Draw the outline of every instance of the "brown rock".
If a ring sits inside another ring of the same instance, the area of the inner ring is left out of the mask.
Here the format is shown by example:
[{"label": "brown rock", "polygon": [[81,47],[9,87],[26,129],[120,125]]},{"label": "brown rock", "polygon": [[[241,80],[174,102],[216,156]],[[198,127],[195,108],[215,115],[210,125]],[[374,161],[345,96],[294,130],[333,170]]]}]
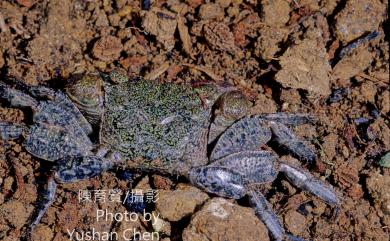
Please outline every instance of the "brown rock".
[{"label": "brown rock", "polygon": [[252,38],[254,38],[258,36],[258,30],[265,26],[264,25],[261,21],[257,13],[252,13],[245,18],[241,21],[234,25],[233,30],[235,41],[235,42],[238,46],[243,47],[248,44],[249,44],[250,41],[246,39],[246,35]]},{"label": "brown rock", "polygon": [[380,24],[384,19],[386,8],[379,0],[365,1],[367,0],[349,0],[343,9],[336,17],[336,26],[335,24],[337,38],[338,37],[343,43],[347,43],[353,40],[362,36],[364,34],[376,30]]},{"label": "brown rock", "polygon": [[221,22],[212,22],[204,25],[204,36],[206,40],[213,48],[234,53],[236,49],[234,42],[234,38],[233,33],[232,33],[227,25]]},{"label": "brown rock", "polygon": [[360,92],[365,101],[372,103],[375,103],[375,97],[377,93],[377,89],[375,84],[373,82],[369,81],[364,81],[360,87]]},{"label": "brown rock", "polygon": [[207,194],[192,186],[181,184],[179,184],[177,190],[172,191],[164,190],[160,190],[158,193],[158,199],[156,202],[156,210],[160,213],[162,217],[170,221],[178,221],[184,217],[192,214],[197,206],[205,202],[208,198]]},{"label": "brown rock", "polygon": [[301,102],[301,97],[298,91],[294,89],[282,89],[281,92],[282,90],[280,97],[280,101],[285,102],[283,103],[294,104],[300,104]]},{"label": "brown rock", "polygon": [[153,212],[152,219],[152,221],[151,219],[153,229],[157,232],[168,235],[171,235],[171,224],[167,221],[163,220],[157,212]]},{"label": "brown rock", "polygon": [[[26,50],[28,53],[27,58],[35,64],[29,67],[26,72],[23,71],[23,76],[20,76],[22,71],[14,71],[15,77],[19,77],[30,84],[37,84],[42,81],[48,80],[60,76],[66,78],[72,73],[79,71],[84,71],[85,66],[83,60],[84,52],[83,48],[91,38],[92,32],[86,25],[86,21],[81,18],[77,18],[78,14],[74,10],[73,0],[50,0],[45,7],[45,13],[40,20],[36,22],[37,26],[37,31],[28,43]],[[27,20],[26,26],[31,26],[30,22],[30,16],[25,15],[29,20]],[[26,31],[31,31],[30,27],[27,27]],[[35,8],[40,10],[40,7]],[[10,64],[10,67],[14,65]]]},{"label": "brown rock", "polygon": [[366,180],[366,184],[368,191],[370,195],[374,200],[374,204],[378,212],[382,214],[382,219],[385,225],[390,225],[390,176],[388,175],[382,175],[378,173],[374,173],[367,179]]},{"label": "brown rock", "polygon": [[384,92],[380,94],[378,98],[377,104],[383,114],[387,114],[390,110],[390,93],[387,89],[386,91],[382,91]]},{"label": "brown rock", "polygon": [[170,190],[173,184],[173,183],[169,178],[159,175],[153,175],[153,184],[155,188],[159,189]]},{"label": "brown rock", "polygon": [[24,204],[19,201],[13,200],[9,201],[4,203],[5,204],[0,205],[0,214],[14,227],[19,229],[25,225],[30,214],[27,210]]},{"label": "brown rock", "polygon": [[109,22],[106,14],[104,11],[99,11],[98,10],[96,19],[95,24],[95,26],[100,27],[105,27],[109,26]]},{"label": "brown rock", "polygon": [[355,183],[355,184],[352,185],[347,191],[348,194],[352,199],[357,200],[358,200],[363,197],[364,193],[360,184]]},{"label": "brown rock", "polygon": [[290,17],[290,13],[291,9],[290,10],[289,2],[284,0],[263,0],[261,1],[262,7],[262,18],[263,22],[269,26],[274,27],[283,26],[289,21]]},{"label": "brown rock", "polygon": [[256,241],[260,240],[265,241],[269,240],[267,228],[265,226],[255,215],[253,209],[234,204],[222,198],[214,198],[204,205],[202,209],[193,216],[190,224],[184,231],[182,237],[184,241],[202,241],[206,240],[213,241],[218,241],[222,240],[227,241]]},{"label": "brown rock", "polygon": [[359,174],[358,170],[356,166],[347,164],[343,164],[336,169],[334,177],[338,184],[339,185],[344,188],[349,188],[353,186],[354,184],[358,183],[359,179]]},{"label": "brown rock", "polygon": [[279,51],[280,50],[279,45],[279,44],[287,38],[289,31],[287,28],[277,28],[266,26],[265,26],[260,29],[260,35],[257,39],[255,45],[255,54],[260,57],[267,61],[271,61],[275,54],[275,53]]},{"label": "brown rock", "polygon": [[345,56],[337,63],[333,69],[333,74],[332,74],[334,78],[344,80],[349,79],[355,76],[360,72],[364,70],[370,65],[373,60],[373,56],[372,55],[367,48],[363,47],[358,49],[354,51],[349,55]]},{"label": "brown rock", "polygon": [[35,1],[33,0],[17,0],[18,4],[20,4],[22,6],[29,8],[34,4],[35,4]]},{"label": "brown rock", "polygon": [[199,17],[203,20],[215,20],[213,19],[219,20],[223,18],[224,16],[224,11],[222,7],[218,4],[212,3],[202,4],[199,10]]},{"label": "brown rock", "polygon": [[52,240],[54,235],[53,232],[50,227],[47,226],[42,224],[39,224],[35,229],[32,235],[32,241],[50,241]]},{"label": "brown rock", "polygon": [[229,0],[217,0],[214,2],[220,5],[220,6],[224,8],[228,7],[231,3],[233,1]]},{"label": "brown rock", "polygon": [[306,224],[306,217],[294,210],[289,210],[284,216],[284,220],[287,228],[292,234],[297,236],[305,230]]},{"label": "brown rock", "polygon": [[277,107],[275,101],[271,98],[266,97],[266,96],[261,94],[260,96],[259,94],[255,102],[256,103],[255,106],[252,107],[251,113],[256,114],[269,113],[273,113],[277,111]]},{"label": "brown rock", "polygon": [[304,89],[310,92],[326,96],[330,94],[330,74],[331,68],[329,64],[326,49],[323,43],[315,40],[305,39],[300,43],[293,46],[286,51],[280,58],[280,64],[282,68],[276,75],[275,78],[279,83],[286,87],[298,89]]},{"label": "brown rock", "polygon": [[335,157],[336,153],[336,147],[338,143],[338,135],[331,133],[323,138],[323,142],[324,142],[322,145],[323,149],[328,160],[330,161]]},{"label": "brown rock", "polygon": [[142,22],[142,26],[144,30],[155,36],[156,36],[157,41],[163,44],[166,50],[170,50],[174,47],[175,39],[174,35],[177,25],[176,16],[174,13],[164,10],[156,9],[147,12],[143,18]]},{"label": "brown rock", "polygon": [[131,56],[127,58],[120,61],[121,65],[125,68],[127,69],[128,68],[135,65],[137,66],[141,66],[147,62],[147,56]]},{"label": "brown rock", "polygon": [[123,48],[123,46],[119,38],[117,38],[113,36],[105,36],[100,39],[95,43],[92,51],[94,56],[99,59],[103,61],[109,62],[118,59]]}]

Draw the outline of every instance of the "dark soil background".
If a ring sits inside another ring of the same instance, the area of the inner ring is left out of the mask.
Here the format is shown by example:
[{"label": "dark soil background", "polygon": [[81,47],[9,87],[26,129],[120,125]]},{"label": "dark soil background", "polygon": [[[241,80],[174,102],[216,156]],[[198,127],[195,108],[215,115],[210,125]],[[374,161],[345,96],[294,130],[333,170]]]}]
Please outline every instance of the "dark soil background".
[{"label": "dark soil background", "polygon": [[[122,68],[133,79],[141,77],[153,81],[183,83],[195,85],[208,82],[232,85],[244,92],[254,102],[253,113],[283,112],[310,113],[316,117],[317,124],[298,127],[294,130],[317,150],[318,160],[315,167],[308,167],[314,175],[332,184],[344,198],[338,218],[332,218],[332,209],[314,197],[294,188],[283,177],[267,188],[267,196],[288,232],[308,239],[321,240],[389,240],[390,224],[390,169],[380,165],[379,161],[390,149],[390,130],[389,121],[390,99],[389,85],[388,2],[383,0],[205,0],[154,0],[149,10],[142,10],[140,1],[126,0],[5,0],[0,5],[0,80],[13,77],[32,85],[45,84],[62,86],[71,75]],[[116,204],[80,204],[77,199],[79,189],[98,189],[119,188],[124,190],[136,186],[140,188],[150,187],[174,193],[179,181],[174,177],[139,174],[140,183],[128,183],[113,173],[106,173],[99,177],[76,184],[60,185],[56,200],[33,235],[33,240],[69,240],[65,229],[87,229],[92,226],[101,230],[123,229],[124,224],[98,223],[91,215],[97,207],[123,211],[124,207]],[[22,149],[22,140],[5,142],[0,140],[0,240],[19,240],[38,197],[37,191],[43,182],[47,163],[42,163]],[[193,228],[183,235],[185,240],[260,240],[247,231],[241,238],[230,237],[225,230],[238,228],[232,227],[214,227],[215,236],[195,236],[190,232],[201,232],[205,227]],[[183,229],[189,225],[200,225],[191,220],[193,209],[182,221],[169,223],[163,220],[166,229],[159,229],[165,240],[181,240]],[[29,114],[0,103],[0,121],[28,122]],[[144,222],[130,224],[140,230],[158,229]],[[284,160],[295,161],[292,157],[285,155]]]}]

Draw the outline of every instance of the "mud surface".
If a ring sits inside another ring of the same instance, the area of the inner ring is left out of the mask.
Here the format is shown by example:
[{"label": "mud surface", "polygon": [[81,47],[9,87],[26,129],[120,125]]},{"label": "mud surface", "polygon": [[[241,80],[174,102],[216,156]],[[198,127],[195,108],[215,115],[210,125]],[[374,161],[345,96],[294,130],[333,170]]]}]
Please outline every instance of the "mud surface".
[{"label": "mud surface", "polygon": [[[338,218],[333,218],[333,210],[317,198],[302,192],[281,177],[274,183],[266,186],[264,192],[288,232],[307,239],[322,240],[390,240],[390,169],[381,166],[379,161],[390,149],[389,34],[387,10],[389,2],[380,0],[306,0],[298,1],[276,0],[217,0],[213,1],[193,0],[154,0],[149,10],[141,10],[141,2],[131,0],[102,1],[66,0],[0,0],[0,78],[13,77],[32,85],[45,84],[60,86],[72,75],[99,71],[107,72],[115,68],[123,68],[131,78],[143,77],[155,81],[194,84],[211,82],[233,85],[254,101],[253,113],[276,112],[309,113],[316,117],[316,125],[303,125],[294,130],[318,152],[318,161],[314,167],[307,167],[316,176],[332,184],[343,198]],[[68,240],[67,229],[125,230],[130,228],[141,231],[158,231],[162,240],[257,240],[257,233],[267,236],[266,231],[250,209],[242,207],[234,208],[235,202],[225,202],[183,184],[175,177],[138,173],[133,184],[113,173],[105,173],[98,177],[75,184],[60,185],[56,200],[35,230],[32,240],[55,241]],[[23,233],[28,219],[36,204],[50,163],[41,162],[23,149],[21,140],[7,142],[0,140],[0,240],[19,240]],[[98,207],[122,213],[126,208],[118,203],[80,203],[77,197],[80,189],[96,190],[117,188],[127,190],[136,186],[141,189],[155,188],[162,191],[161,202],[151,209],[164,215],[154,224],[142,221],[132,222],[98,222],[93,214]],[[10,108],[1,101],[0,120],[21,123],[30,121],[30,113]],[[233,212],[235,216],[222,222],[210,214],[210,205],[217,201],[226,206],[223,212]],[[288,154],[281,159],[296,162]],[[213,223],[215,231],[209,229],[205,222]],[[239,201],[240,206],[248,206],[246,199]],[[247,225],[243,225],[239,218],[244,218]],[[250,233],[252,227],[261,227]]]}]

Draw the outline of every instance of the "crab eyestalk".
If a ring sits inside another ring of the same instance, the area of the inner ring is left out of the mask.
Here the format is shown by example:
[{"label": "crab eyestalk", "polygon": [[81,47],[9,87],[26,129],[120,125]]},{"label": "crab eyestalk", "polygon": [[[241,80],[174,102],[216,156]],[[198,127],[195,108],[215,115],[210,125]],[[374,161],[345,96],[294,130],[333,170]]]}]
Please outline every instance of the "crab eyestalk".
[{"label": "crab eyestalk", "polygon": [[66,87],[66,92],[70,99],[74,102],[77,107],[88,121],[94,126],[98,126],[100,124],[101,118],[103,111],[103,83],[101,77],[97,75],[86,75],[84,76],[80,76],[74,77]]},{"label": "crab eyestalk", "polygon": [[218,99],[215,105],[216,107],[214,111],[214,119],[210,129],[209,136],[209,144],[216,140],[216,138],[226,130],[230,126],[237,120],[248,114],[250,108],[252,104],[245,97],[241,92],[234,90],[233,91],[229,91],[221,95]]},{"label": "crab eyestalk", "polygon": [[219,114],[223,117],[224,121],[229,122],[229,126],[230,125],[236,120],[242,117],[247,114],[251,105],[250,101],[248,101],[242,93],[238,91],[230,91],[221,95],[217,103],[217,108],[215,112],[215,114]]}]

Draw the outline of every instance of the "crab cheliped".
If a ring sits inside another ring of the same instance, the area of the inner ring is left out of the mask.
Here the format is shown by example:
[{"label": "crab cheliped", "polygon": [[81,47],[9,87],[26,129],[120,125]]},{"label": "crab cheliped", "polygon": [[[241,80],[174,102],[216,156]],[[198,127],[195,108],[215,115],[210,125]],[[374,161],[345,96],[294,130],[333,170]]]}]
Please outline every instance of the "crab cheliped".
[{"label": "crab cheliped", "polygon": [[261,148],[270,142],[275,143],[276,151],[282,148],[301,160],[312,162],[316,159],[315,153],[296,137],[288,127],[312,122],[312,118],[305,114],[272,113],[268,114],[250,115],[249,110],[252,104],[242,93],[231,88],[209,84],[196,87],[166,83],[162,84],[144,80],[132,81],[114,71],[106,75],[86,75],[74,78],[64,91],[41,86],[29,86],[22,84],[7,84],[0,81],[0,97],[13,107],[29,108],[33,111],[32,122],[28,125],[0,122],[0,137],[6,141],[24,136],[24,148],[35,157],[55,163],[55,167],[48,179],[44,194],[28,225],[30,234],[55,198],[57,183],[65,183],[74,182],[95,176],[105,171],[120,167],[162,172],[167,174],[184,176],[194,185],[206,191],[226,198],[239,199],[247,196],[256,214],[264,223],[275,240],[291,239],[296,241],[301,238],[286,234],[277,216],[266,199],[254,185],[273,182],[281,171],[293,185],[317,196],[331,206],[339,207],[340,201],[331,185],[317,179],[301,168],[290,164],[277,161],[278,155],[269,148]]}]

